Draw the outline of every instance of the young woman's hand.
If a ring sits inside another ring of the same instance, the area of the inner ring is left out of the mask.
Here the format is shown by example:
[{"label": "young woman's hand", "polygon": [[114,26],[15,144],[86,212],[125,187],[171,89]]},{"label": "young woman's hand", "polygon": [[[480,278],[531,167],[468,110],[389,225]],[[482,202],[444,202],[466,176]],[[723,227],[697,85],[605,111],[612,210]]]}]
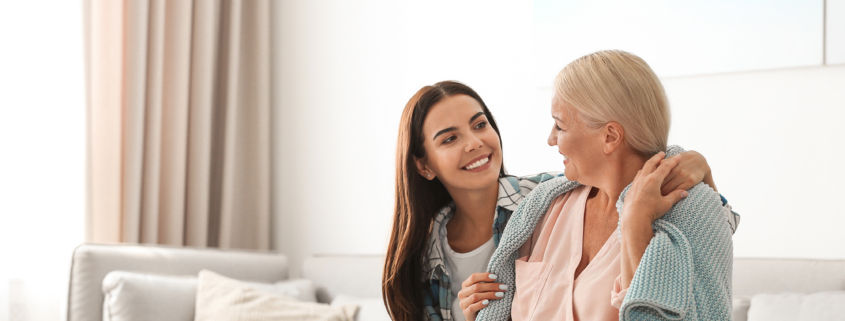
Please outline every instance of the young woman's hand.
[{"label": "young woman's hand", "polygon": [[623,220],[635,220],[647,223],[649,227],[656,219],[661,217],[670,210],[672,206],[688,195],[685,189],[676,189],[664,196],[661,190],[662,184],[672,170],[678,166],[680,159],[676,158],[663,159],[665,154],[660,152],[645,163],[643,169],[639,171],[632,184],[625,198],[625,200]]},{"label": "young woman's hand", "polygon": [[467,321],[474,321],[477,315],[478,311],[489,304],[489,300],[499,299],[503,297],[504,293],[507,289],[507,285],[499,283],[489,283],[495,281],[497,275],[489,273],[474,273],[462,283],[462,289],[458,292],[458,297],[460,301],[460,306]]},{"label": "young woman's hand", "polygon": [[712,179],[711,170],[704,156],[697,152],[693,151],[687,151],[662,160],[661,163],[671,160],[678,161],[678,165],[671,170],[664,180],[661,186],[661,193],[665,196],[676,190],[687,190],[702,182],[710,186],[716,191],[716,186]]}]

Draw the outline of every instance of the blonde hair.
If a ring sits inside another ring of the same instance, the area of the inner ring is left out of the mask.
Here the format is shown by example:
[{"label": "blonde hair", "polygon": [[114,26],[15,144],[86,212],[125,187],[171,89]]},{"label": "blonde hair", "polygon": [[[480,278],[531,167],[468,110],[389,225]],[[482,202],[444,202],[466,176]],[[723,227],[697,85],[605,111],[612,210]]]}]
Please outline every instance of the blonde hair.
[{"label": "blonde hair", "polygon": [[555,82],[555,93],[568,109],[590,129],[598,129],[611,121],[619,123],[624,129],[624,138],[629,147],[641,154],[650,156],[666,150],[670,125],[670,111],[664,89],[658,78],[644,60],[628,52],[617,50],[609,50],[596,52],[582,57],[568,64],[558,75]]}]

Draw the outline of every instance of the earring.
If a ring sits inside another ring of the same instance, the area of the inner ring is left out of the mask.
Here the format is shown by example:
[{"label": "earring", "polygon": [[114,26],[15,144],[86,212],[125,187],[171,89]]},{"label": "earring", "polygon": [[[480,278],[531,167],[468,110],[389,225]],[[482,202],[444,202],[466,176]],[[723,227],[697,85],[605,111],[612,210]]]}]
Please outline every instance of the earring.
[{"label": "earring", "polygon": [[427,177],[429,178],[432,176],[429,174],[427,174]]}]

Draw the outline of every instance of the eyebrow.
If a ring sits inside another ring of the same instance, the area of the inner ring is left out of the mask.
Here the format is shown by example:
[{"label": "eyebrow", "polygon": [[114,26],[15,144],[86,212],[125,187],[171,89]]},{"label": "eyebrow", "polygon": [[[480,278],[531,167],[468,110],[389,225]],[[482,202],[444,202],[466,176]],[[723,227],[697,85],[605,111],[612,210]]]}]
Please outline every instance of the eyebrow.
[{"label": "eyebrow", "polygon": [[551,116],[554,118],[554,119],[563,123],[563,120],[562,120],[558,117],[554,115]]},{"label": "eyebrow", "polygon": [[[457,128],[453,126],[442,130],[438,132],[434,135],[433,140],[437,138],[439,135],[456,130],[457,130]],[[469,123],[471,124],[476,119],[481,116],[484,115],[484,112],[479,112],[470,118]]]}]

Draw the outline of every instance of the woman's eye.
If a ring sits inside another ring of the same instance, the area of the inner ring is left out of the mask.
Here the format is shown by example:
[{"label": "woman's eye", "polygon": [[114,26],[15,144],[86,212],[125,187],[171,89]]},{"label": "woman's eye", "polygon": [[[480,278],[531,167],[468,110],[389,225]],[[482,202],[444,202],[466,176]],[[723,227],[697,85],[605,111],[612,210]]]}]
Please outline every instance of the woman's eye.
[{"label": "woman's eye", "polygon": [[478,129],[482,129],[482,128],[486,127],[487,123],[488,122],[483,121],[479,123],[478,123],[475,128]]},{"label": "woman's eye", "polygon": [[555,129],[559,131],[562,131],[562,127],[561,129],[556,123],[555,125]]},{"label": "woman's eye", "polygon": [[453,141],[454,141],[455,137],[456,136],[451,136],[447,138],[443,141],[443,144],[449,143]]}]

